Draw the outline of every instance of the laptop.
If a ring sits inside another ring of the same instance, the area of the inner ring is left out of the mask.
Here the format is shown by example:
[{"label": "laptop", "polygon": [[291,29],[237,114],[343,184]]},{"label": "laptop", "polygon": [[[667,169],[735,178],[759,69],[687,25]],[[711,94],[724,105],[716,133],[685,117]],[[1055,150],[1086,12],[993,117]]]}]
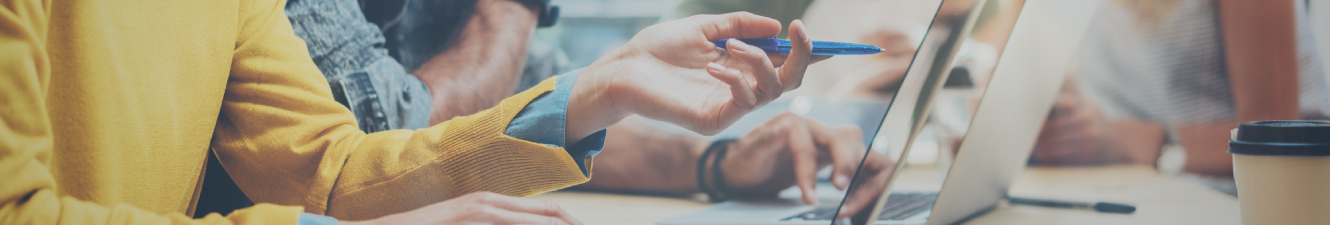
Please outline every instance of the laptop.
[{"label": "laptop", "polygon": [[[1006,198],[1007,190],[1024,166],[1039,132],[1069,67],[1078,43],[1082,39],[1098,1],[1029,0],[1025,2],[1015,25],[995,67],[953,162],[939,191],[908,191],[892,190],[891,183],[901,171],[914,141],[926,121],[932,97],[950,74],[951,60],[974,24],[976,18],[985,1],[944,0],[939,8],[957,8],[949,4],[968,4],[969,11],[951,15],[938,13],[922,47],[916,54],[898,93],[894,97],[874,141],[873,146],[887,146],[885,154],[898,155],[892,176],[880,185],[881,192],[873,196],[857,196],[854,187],[870,186],[867,180],[853,179],[849,192],[821,193],[834,188],[827,184],[819,184],[818,193],[823,201],[816,205],[804,205],[795,198],[727,201],[692,212],[656,222],[662,225],[693,224],[870,224],[938,224],[958,224],[996,208]],[[835,217],[847,199],[877,198],[871,209],[860,213],[863,219]],[[939,30],[952,32],[935,48],[927,48],[929,36],[937,36]],[[946,19],[941,16],[956,16],[963,19]],[[862,166],[857,173],[871,172]]]}]

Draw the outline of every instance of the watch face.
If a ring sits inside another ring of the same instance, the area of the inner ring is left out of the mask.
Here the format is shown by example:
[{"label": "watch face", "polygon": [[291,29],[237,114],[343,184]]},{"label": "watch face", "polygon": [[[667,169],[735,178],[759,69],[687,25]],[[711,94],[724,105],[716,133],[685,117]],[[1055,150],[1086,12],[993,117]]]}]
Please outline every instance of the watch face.
[{"label": "watch face", "polygon": [[559,14],[560,8],[556,5],[547,5],[541,12],[539,16],[538,27],[550,27],[555,25],[557,21]]}]

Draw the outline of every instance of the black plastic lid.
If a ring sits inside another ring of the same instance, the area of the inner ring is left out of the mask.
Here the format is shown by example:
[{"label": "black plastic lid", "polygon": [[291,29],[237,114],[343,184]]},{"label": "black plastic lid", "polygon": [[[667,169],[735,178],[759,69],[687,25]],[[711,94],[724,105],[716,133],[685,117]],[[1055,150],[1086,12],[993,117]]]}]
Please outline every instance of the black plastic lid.
[{"label": "black plastic lid", "polygon": [[1234,139],[1230,141],[1229,153],[1236,154],[1274,156],[1330,156],[1330,121],[1290,120],[1276,120],[1274,121],[1259,121],[1240,124]]}]

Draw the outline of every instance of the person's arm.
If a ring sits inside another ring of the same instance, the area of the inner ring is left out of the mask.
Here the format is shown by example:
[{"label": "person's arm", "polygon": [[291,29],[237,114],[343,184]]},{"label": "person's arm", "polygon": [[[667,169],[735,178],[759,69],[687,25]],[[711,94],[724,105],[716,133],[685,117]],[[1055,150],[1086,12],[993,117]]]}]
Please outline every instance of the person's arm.
[{"label": "person's arm", "polygon": [[629,118],[609,128],[605,143],[606,150],[597,155],[597,165],[591,169],[597,177],[575,187],[580,189],[621,192],[638,192],[668,194],[686,194],[699,192],[695,174],[697,160],[699,156],[711,142],[699,135],[665,131],[656,127],[641,119]]},{"label": "person's arm", "polygon": [[[833,167],[832,185],[842,189],[847,188],[865,152],[859,127],[828,127],[814,120],[789,113],[783,113],[755,128],[725,147],[727,151],[721,165],[727,186],[733,189],[729,196],[735,198],[761,198],[774,197],[780,191],[798,183],[807,200],[814,200],[815,172],[829,165]],[[598,177],[576,187],[581,189],[622,192],[670,194],[688,194],[700,192],[697,177],[698,159],[713,142],[699,135],[665,131],[639,119],[628,119],[610,128],[610,136],[606,141],[606,151],[598,156],[600,164],[593,168]],[[716,169],[707,164],[703,169],[710,172]],[[703,179],[713,179],[708,175]]]},{"label": "person's arm", "polygon": [[473,13],[455,42],[444,51],[420,66],[411,73],[421,79],[430,89],[433,99],[430,121],[431,125],[445,121],[457,116],[469,115],[494,106],[500,101],[516,92],[517,84],[525,63],[527,46],[536,26],[538,11],[534,7],[517,0],[478,0]]},{"label": "person's arm", "polygon": [[41,8],[51,4],[37,1],[7,1],[0,10],[0,48],[7,54],[0,54],[0,95],[0,99],[5,105],[0,111],[0,177],[4,178],[0,185],[0,223],[9,224],[295,224],[300,207],[280,206],[264,204],[236,211],[224,218],[216,213],[195,221],[181,213],[162,214],[126,205],[108,206],[58,194],[50,166],[54,143],[46,106],[46,94],[50,79],[49,56],[45,49],[48,10]]},{"label": "person's arm", "polygon": [[1293,0],[1258,1],[1224,0],[1218,2],[1219,19],[1221,24],[1227,68],[1233,95],[1235,118],[1231,121],[1186,124],[1178,125],[1177,131],[1188,158],[1184,171],[1213,176],[1232,177],[1232,157],[1226,152],[1230,131],[1242,122],[1265,120],[1283,120],[1300,118],[1299,106],[1298,65]]},{"label": "person's arm", "polygon": [[[589,179],[564,149],[515,138],[502,134],[510,122],[530,101],[555,89],[555,78],[500,102],[496,107],[414,131],[397,130],[365,134],[357,129],[349,110],[332,100],[330,91],[286,22],[279,3],[245,5],[234,62],[212,144],[224,166],[249,197],[281,204],[304,205],[307,212],[330,214],[340,219],[370,219],[393,213],[407,211],[470,193],[487,191],[505,195],[526,196],[571,186]],[[653,26],[618,51],[582,72],[572,88],[568,105],[565,143],[576,143],[629,115],[640,114],[704,132],[716,132],[752,109],[799,85],[812,48],[804,37],[783,67],[776,67],[760,49],[734,42],[727,51],[713,47],[710,41],[726,38],[772,37],[781,29],[778,21],[741,13],[696,18]],[[755,79],[760,85],[742,85],[742,79]]]},{"label": "person's arm", "polygon": [[1037,165],[1068,166],[1082,166],[1121,163],[1142,164],[1154,166],[1162,145],[1166,136],[1163,126],[1130,118],[1110,118],[1103,115],[1099,107],[1084,96],[1076,81],[1078,77],[1071,73],[1065,81],[1053,108],[1043,126],[1031,155],[1032,162]]},{"label": "person's arm", "polygon": [[429,128],[415,131],[397,130],[365,134],[359,130],[353,117],[345,107],[332,100],[331,91],[293,32],[283,13],[281,1],[261,1],[242,4],[241,23],[231,72],[212,144],[220,160],[242,190],[253,199],[279,204],[305,206],[305,212],[331,215],[340,219],[369,219],[417,208],[473,192],[486,191],[515,196],[526,196],[570,186],[587,180],[564,150],[503,135],[509,121],[530,101],[554,89],[554,79],[499,103],[497,107],[469,116],[456,118]]}]

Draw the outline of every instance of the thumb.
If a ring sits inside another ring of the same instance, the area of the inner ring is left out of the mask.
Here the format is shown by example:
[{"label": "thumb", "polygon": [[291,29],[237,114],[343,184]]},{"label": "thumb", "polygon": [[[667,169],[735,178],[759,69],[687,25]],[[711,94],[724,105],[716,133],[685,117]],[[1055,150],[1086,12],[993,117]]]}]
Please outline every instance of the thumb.
[{"label": "thumb", "polygon": [[781,84],[785,91],[789,91],[801,86],[802,81],[806,70],[810,62],[812,46],[811,40],[808,36],[803,23],[799,20],[795,20],[790,24],[791,50],[786,61],[781,67],[778,74]]}]

